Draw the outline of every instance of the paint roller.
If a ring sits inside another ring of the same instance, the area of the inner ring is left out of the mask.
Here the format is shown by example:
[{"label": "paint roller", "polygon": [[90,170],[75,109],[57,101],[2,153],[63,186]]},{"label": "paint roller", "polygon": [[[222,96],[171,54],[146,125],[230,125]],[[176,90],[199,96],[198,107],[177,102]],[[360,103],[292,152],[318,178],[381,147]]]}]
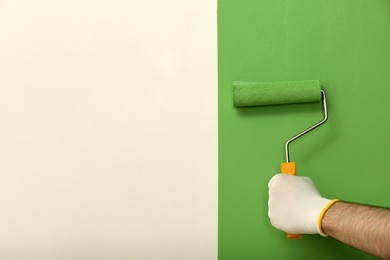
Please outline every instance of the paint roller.
[{"label": "paint roller", "polygon": [[[313,130],[327,121],[328,117],[325,91],[321,89],[320,80],[307,80],[305,81],[273,82],[246,82],[238,81],[233,83],[233,103],[235,107],[248,107],[253,106],[276,105],[298,103],[322,102],[324,117],[322,120],[286,141],[285,147],[286,161],[281,164],[281,173],[287,174],[296,175],[296,162],[290,162],[289,149],[289,144],[295,140]],[[287,234],[288,238],[299,238],[302,236],[298,234]]]}]

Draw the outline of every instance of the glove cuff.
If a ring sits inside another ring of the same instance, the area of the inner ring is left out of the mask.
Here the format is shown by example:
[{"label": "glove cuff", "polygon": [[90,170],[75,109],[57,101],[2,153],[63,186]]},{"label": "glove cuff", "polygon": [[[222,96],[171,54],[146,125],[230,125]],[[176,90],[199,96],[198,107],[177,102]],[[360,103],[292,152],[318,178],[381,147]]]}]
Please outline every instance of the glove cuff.
[{"label": "glove cuff", "polygon": [[329,201],[329,203],[323,208],[318,217],[318,220],[317,225],[319,234],[324,237],[328,237],[327,236],[324,232],[322,228],[322,221],[323,217],[328,209],[335,203],[339,201],[339,199],[332,199],[334,200]]}]

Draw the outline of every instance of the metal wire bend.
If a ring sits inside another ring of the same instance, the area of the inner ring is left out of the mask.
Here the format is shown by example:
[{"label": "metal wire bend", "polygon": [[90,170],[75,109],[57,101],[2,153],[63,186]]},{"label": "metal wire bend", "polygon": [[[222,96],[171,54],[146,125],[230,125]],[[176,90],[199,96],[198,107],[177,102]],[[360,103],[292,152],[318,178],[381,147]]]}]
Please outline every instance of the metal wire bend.
[{"label": "metal wire bend", "polygon": [[326,100],[326,94],[324,90],[321,90],[322,100],[323,107],[324,117],[321,121],[310,127],[288,140],[285,145],[286,158],[286,162],[290,162],[289,153],[289,144],[295,140],[313,130],[327,121],[328,117],[327,105]]}]

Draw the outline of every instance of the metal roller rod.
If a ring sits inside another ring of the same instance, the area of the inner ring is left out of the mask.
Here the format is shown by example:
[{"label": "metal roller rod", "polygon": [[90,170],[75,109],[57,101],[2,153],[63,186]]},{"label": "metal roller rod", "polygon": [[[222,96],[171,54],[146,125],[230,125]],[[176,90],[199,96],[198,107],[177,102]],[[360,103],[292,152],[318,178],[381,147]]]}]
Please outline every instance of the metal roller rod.
[{"label": "metal roller rod", "polygon": [[285,145],[286,158],[286,162],[290,162],[289,151],[289,144],[295,140],[313,130],[327,121],[328,117],[327,106],[326,99],[326,95],[325,91],[321,90],[322,100],[323,107],[324,117],[321,121],[310,127],[288,140]]}]

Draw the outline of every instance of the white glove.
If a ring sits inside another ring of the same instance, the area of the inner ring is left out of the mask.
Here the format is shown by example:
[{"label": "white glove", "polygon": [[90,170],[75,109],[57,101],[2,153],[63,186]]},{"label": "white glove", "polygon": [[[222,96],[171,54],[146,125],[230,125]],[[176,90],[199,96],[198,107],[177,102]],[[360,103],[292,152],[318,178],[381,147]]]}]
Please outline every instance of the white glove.
[{"label": "white glove", "polygon": [[308,177],[294,176],[287,174],[276,174],[269,182],[269,199],[268,203],[269,209],[268,214],[272,225],[276,228],[291,234],[321,234],[322,236],[326,236],[321,227],[322,218],[328,208],[339,200],[330,200],[322,197],[315,186],[312,180]]}]

